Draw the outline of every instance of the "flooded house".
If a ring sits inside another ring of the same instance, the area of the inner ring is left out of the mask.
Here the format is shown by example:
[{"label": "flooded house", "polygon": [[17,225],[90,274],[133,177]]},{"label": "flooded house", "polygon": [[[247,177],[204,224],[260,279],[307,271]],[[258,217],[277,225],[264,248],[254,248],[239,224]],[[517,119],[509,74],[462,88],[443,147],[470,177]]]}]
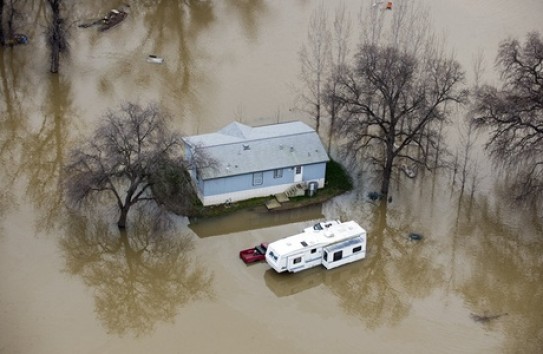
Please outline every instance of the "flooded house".
[{"label": "flooded house", "polygon": [[216,132],[188,137],[184,138],[185,158],[190,161],[200,151],[215,162],[213,166],[201,168],[196,167],[190,171],[199,198],[205,206],[239,201],[259,197],[275,195],[288,192],[293,189],[302,191],[323,188],[325,183],[326,165],[329,159],[325,149],[316,131],[301,121],[282,123],[253,127],[237,122],[233,122]]}]

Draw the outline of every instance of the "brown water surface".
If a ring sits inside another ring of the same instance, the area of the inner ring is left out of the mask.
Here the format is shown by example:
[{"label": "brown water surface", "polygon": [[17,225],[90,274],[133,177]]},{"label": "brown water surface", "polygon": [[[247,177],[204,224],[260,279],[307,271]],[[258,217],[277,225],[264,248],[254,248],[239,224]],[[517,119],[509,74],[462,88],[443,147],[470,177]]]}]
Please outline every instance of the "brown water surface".
[{"label": "brown water surface", "polygon": [[[252,125],[299,119],[312,122],[294,107],[299,68],[298,52],[305,39],[309,18],[319,1],[161,1],[131,1],[130,14],[122,24],[106,33],[71,26],[71,56],[62,60],[60,75],[50,75],[44,38],[46,1],[26,2],[18,31],[29,35],[29,45],[0,49],[0,319],[0,353],[360,353],[540,353],[543,348],[543,229],[541,211],[513,205],[505,185],[498,181],[481,151],[477,191],[461,193],[448,172],[397,179],[392,189],[392,201],[387,210],[367,200],[368,172],[355,175],[356,190],[317,207],[285,214],[263,215],[250,211],[192,224],[185,218],[176,218],[173,231],[154,233],[151,219],[134,211],[127,233],[118,233],[111,206],[101,206],[83,215],[66,211],[58,180],[68,149],[90,133],[104,111],[126,101],[158,101],[174,115],[174,126],[187,134],[212,132],[236,119]],[[484,51],[487,64],[485,79],[494,81],[493,62],[499,42],[509,36],[521,38],[530,30],[542,30],[543,1],[535,0],[435,0],[427,2],[437,31],[447,35],[447,49],[452,49],[468,72],[479,49]],[[299,232],[316,221],[335,218],[356,220],[368,230],[368,255],[364,261],[329,271],[319,268],[292,275],[275,273],[264,263],[245,266],[237,256],[241,249]],[[77,1],[69,10],[74,21],[98,18],[122,1]],[[354,22],[362,1],[345,1]],[[503,315],[488,322],[475,322],[470,315]],[[162,66],[145,61],[150,53],[166,59]],[[418,243],[408,239],[409,232],[420,232],[425,238]],[[331,14],[339,2],[329,1],[327,5]]]}]

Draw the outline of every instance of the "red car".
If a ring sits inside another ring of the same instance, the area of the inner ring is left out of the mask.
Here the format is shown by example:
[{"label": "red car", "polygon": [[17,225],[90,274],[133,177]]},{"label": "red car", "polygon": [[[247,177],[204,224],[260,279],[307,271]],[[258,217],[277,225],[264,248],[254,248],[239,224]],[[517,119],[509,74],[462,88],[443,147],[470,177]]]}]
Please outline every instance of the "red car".
[{"label": "red car", "polygon": [[255,247],[243,250],[239,253],[241,259],[247,264],[256,262],[261,261],[265,259],[265,254],[267,249],[268,243],[262,243],[259,245],[255,246]]}]

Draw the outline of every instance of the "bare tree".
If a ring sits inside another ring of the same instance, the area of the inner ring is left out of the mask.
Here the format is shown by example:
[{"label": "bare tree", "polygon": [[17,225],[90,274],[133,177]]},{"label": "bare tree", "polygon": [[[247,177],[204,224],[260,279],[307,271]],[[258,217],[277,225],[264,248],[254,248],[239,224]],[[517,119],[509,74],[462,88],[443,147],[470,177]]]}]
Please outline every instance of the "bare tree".
[{"label": "bare tree", "polygon": [[478,90],[476,95],[472,113],[474,122],[478,129],[488,130],[490,134],[486,147],[495,163],[505,168],[509,173],[516,174],[516,192],[519,198],[523,199],[527,197],[540,195],[543,190],[543,42],[539,33],[533,32],[528,34],[524,45],[515,39],[505,40],[500,46],[496,61],[503,82],[501,88],[485,85]]},{"label": "bare tree", "polygon": [[397,166],[396,161],[401,160],[430,168],[427,158],[431,149],[436,149],[439,140],[440,132],[439,126],[433,123],[447,120],[446,102],[462,102],[466,93],[457,89],[465,77],[459,64],[451,58],[436,58],[422,62],[417,58],[394,47],[382,47],[370,44],[362,46],[356,57],[355,64],[342,78],[341,89],[333,98],[345,106],[342,114],[340,131],[345,139],[345,150],[350,157],[363,156],[368,158],[382,170],[381,194],[387,196],[393,169]]},{"label": "bare tree", "polygon": [[329,67],[330,57],[330,47],[331,35],[327,23],[327,13],[322,2],[311,16],[307,38],[307,43],[303,45],[299,55],[301,62],[301,73],[300,77],[304,85],[304,90],[301,95],[303,110],[309,114],[315,120],[317,133],[319,132],[323,108],[322,105],[325,78],[327,74],[326,71]]},{"label": "bare tree", "polygon": [[[157,183],[170,183],[171,172],[177,166],[181,166],[180,135],[170,132],[167,126],[168,115],[160,110],[158,106],[152,103],[145,107],[132,103],[124,103],[118,112],[109,111],[105,114],[103,123],[97,128],[93,136],[82,146],[72,151],[65,170],[65,182],[68,201],[75,205],[79,205],[93,196],[113,196],[120,212],[117,224],[120,229],[125,228],[130,208],[137,203],[156,200],[151,187]],[[173,181],[191,183],[186,179],[180,181]]]},{"label": "bare tree", "polygon": [[383,18],[370,12],[362,32],[362,41],[353,63],[342,75],[337,92],[330,98],[344,107],[338,125],[343,141],[343,150],[347,156],[354,159],[364,157],[374,164],[382,172],[381,195],[387,196],[394,169],[404,165],[424,166],[430,170],[435,162],[427,157],[440,148],[442,122],[447,122],[449,110],[452,102],[462,102],[468,93],[460,89],[465,74],[452,56],[446,56],[442,48],[431,35],[423,10],[418,12],[406,7],[392,22],[392,28],[387,32],[382,24]]}]

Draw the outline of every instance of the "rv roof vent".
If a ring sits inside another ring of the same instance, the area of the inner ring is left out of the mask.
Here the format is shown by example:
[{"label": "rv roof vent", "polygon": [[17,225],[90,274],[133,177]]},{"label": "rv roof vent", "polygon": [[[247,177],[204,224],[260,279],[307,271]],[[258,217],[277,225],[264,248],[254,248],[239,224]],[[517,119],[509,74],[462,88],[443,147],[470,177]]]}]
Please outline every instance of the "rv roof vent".
[{"label": "rv roof vent", "polygon": [[290,146],[290,152],[293,152],[294,151],[294,147],[292,146]]},{"label": "rv roof vent", "polygon": [[326,237],[330,237],[329,238],[334,236],[333,232],[329,230],[326,230],[324,234]]},{"label": "rv roof vent", "polygon": [[243,144],[243,150],[250,150],[250,146],[247,144]]},{"label": "rv roof vent", "polygon": [[307,242],[303,241],[301,241],[302,246],[307,247],[308,246]]}]

